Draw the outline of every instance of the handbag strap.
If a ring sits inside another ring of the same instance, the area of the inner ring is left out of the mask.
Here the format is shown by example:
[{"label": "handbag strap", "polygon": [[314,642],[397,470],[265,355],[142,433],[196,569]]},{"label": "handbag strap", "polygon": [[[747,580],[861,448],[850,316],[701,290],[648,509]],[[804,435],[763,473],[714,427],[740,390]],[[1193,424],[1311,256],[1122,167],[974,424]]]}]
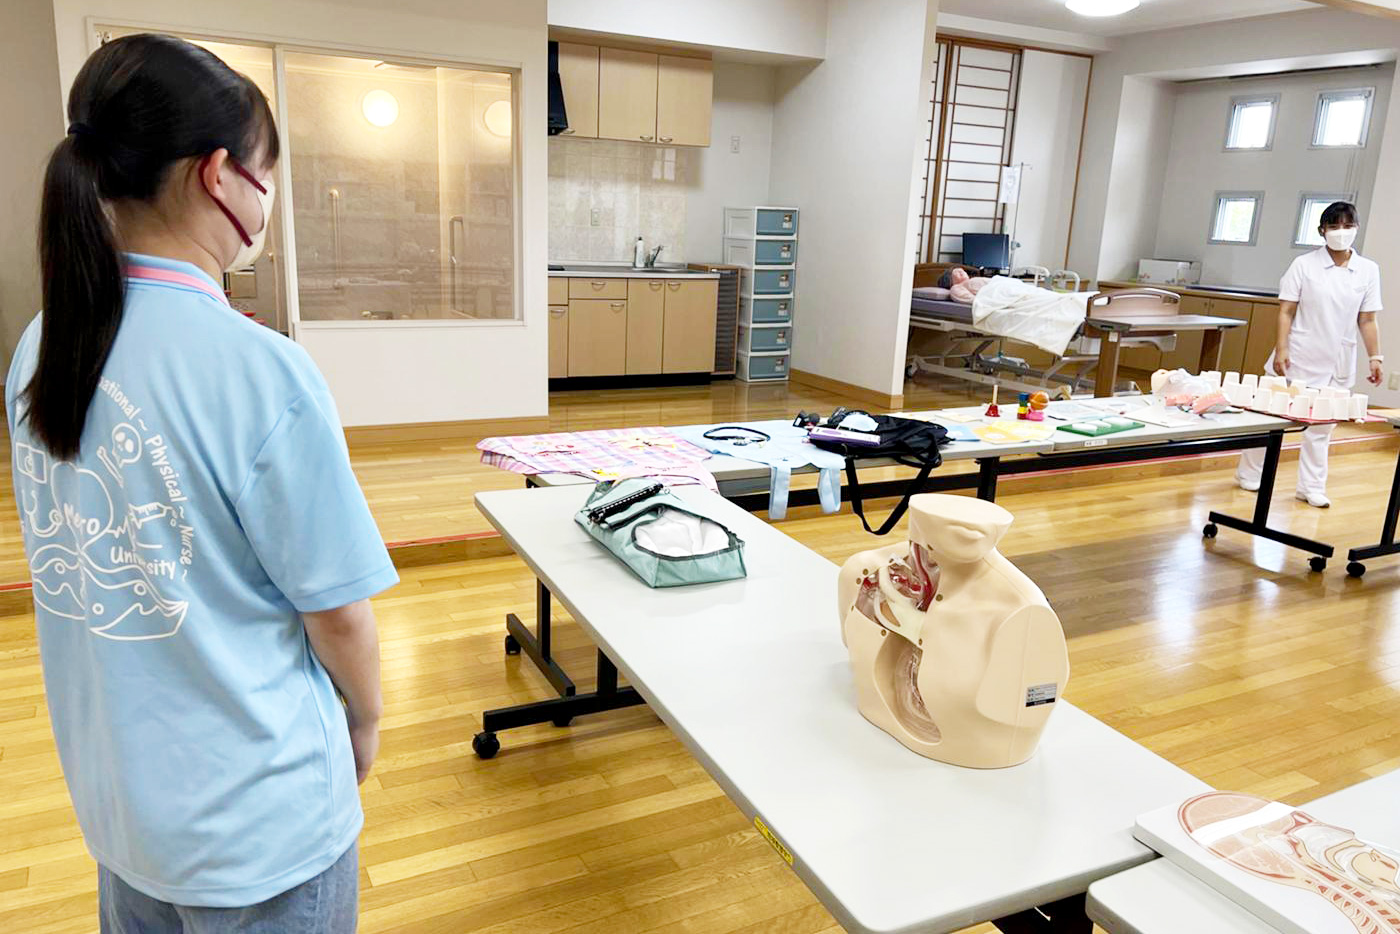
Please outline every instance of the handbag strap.
[{"label": "handbag strap", "polygon": [[860,519],[865,530],[880,537],[891,531],[907,511],[911,498],[922,490],[933,470],[941,464],[941,454],[935,450],[931,456],[924,460],[919,473],[907,486],[900,500],[878,530],[872,529],[866,517],[854,458],[847,456],[846,466],[852,510]]}]

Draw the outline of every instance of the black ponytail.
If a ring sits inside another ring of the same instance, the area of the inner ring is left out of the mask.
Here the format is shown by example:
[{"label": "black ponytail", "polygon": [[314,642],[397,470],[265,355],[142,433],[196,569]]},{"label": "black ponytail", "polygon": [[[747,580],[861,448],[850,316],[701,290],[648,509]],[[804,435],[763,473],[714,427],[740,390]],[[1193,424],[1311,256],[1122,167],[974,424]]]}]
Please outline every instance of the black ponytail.
[{"label": "black ponytail", "polygon": [[67,461],[78,456],[85,419],[122,320],[125,284],[117,232],[113,227],[105,205],[120,200],[149,201],[156,196],[175,162],[223,148],[247,166],[263,144],[267,164],[278,158],[279,142],[269,105],[257,86],[204,49],[174,37],[144,34],[114,39],[91,56],[77,76],[68,99],[69,134],[51,154],[43,186],[39,233],[44,311],[36,370],[23,392],[30,426],[36,438],[56,457]]}]

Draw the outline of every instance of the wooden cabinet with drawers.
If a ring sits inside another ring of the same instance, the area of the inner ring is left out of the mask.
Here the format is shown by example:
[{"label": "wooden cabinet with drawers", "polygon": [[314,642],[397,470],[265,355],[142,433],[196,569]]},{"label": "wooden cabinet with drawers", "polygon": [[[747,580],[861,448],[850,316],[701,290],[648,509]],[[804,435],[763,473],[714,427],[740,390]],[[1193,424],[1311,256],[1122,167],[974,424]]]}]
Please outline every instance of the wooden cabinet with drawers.
[{"label": "wooden cabinet with drawers", "polygon": [[[1274,348],[1277,330],[1278,302],[1193,289],[1192,287],[1152,286],[1181,294],[1180,314],[1234,318],[1246,322],[1244,326],[1226,329],[1222,336],[1219,370],[1263,374],[1265,361]],[[1182,332],[1177,335],[1175,349],[1163,353],[1152,347],[1125,348],[1120,355],[1120,366],[1149,372],[1161,368],[1171,369],[1181,367],[1194,372],[1199,366],[1199,357],[1203,338],[1201,332]],[[1135,282],[1103,281],[1098,284],[1101,289],[1136,288]]]},{"label": "wooden cabinet with drawers", "polygon": [[569,126],[561,134],[596,139],[599,134],[599,109],[600,49],[596,46],[561,41],[558,45],[558,70]]},{"label": "wooden cabinet with drawers", "polygon": [[551,276],[549,290],[549,379],[675,374],[710,373],[714,368],[717,320],[718,280],[709,278],[611,277],[594,279]]},{"label": "wooden cabinet with drawers", "polygon": [[680,146],[710,146],[713,99],[713,62],[707,58],[632,48],[603,47],[559,41],[559,74],[569,126],[564,135]]}]

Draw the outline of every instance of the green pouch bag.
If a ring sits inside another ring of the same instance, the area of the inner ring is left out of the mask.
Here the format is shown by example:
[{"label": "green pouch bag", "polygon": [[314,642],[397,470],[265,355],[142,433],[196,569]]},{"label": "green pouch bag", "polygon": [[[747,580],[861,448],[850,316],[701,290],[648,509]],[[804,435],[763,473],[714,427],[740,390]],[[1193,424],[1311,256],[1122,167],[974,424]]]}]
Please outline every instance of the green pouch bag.
[{"label": "green pouch bag", "polygon": [[599,482],[574,520],[648,585],[657,588],[731,580],[746,577],[742,540],[720,522],[677,497],[658,481],[644,478]]}]

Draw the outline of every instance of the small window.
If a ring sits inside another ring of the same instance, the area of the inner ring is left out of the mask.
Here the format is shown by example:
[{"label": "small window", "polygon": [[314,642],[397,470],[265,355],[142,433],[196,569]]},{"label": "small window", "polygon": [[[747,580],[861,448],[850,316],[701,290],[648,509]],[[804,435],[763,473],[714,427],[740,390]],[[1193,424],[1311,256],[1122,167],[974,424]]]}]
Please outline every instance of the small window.
[{"label": "small window", "polygon": [[1325,241],[1318,233],[1321,216],[1325,208],[1336,201],[1354,202],[1354,195],[1347,193],[1305,193],[1301,196],[1299,213],[1293,243],[1294,248],[1309,248],[1320,247]]},{"label": "small window", "polygon": [[1255,245],[1263,196],[1263,192],[1218,192],[1215,197],[1215,204],[1209,240],[1212,244]]},{"label": "small window", "polygon": [[1238,98],[1232,99],[1225,146],[1225,150],[1266,150],[1271,148],[1278,100],[1277,96]]},{"label": "small window", "polygon": [[1319,148],[1363,148],[1366,144],[1374,92],[1374,88],[1322,91],[1318,97],[1312,145]]}]

